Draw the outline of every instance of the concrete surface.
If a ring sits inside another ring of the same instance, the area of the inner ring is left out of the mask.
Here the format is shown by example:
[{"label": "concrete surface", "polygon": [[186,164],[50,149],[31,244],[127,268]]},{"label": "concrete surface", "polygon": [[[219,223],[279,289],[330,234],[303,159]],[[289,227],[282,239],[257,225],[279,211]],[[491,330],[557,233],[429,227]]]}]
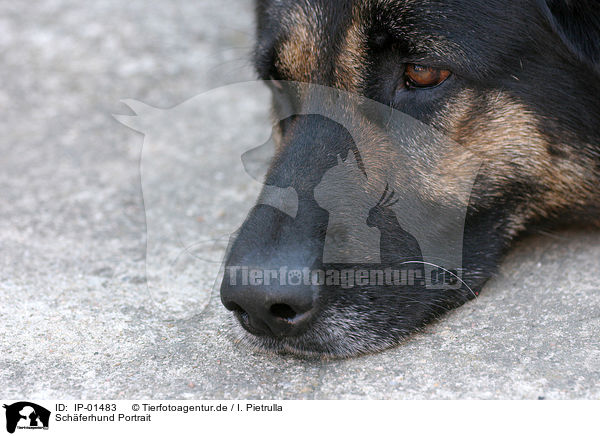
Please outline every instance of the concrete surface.
[{"label": "concrete surface", "polygon": [[[131,97],[165,109],[217,85],[252,78],[247,55],[251,42],[251,2],[244,0],[218,0],[154,2],[108,0],[84,3],[77,0],[49,0],[34,2],[0,2],[1,131],[0,160],[0,398],[33,400],[44,398],[289,398],[600,398],[600,232],[581,229],[531,237],[518,244],[503,264],[502,273],[488,284],[478,300],[458,309],[396,348],[383,353],[345,361],[321,362],[254,353],[234,343],[228,333],[225,311],[215,296],[200,315],[163,311],[160,294],[151,302],[145,282],[146,227],[139,161],[143,136],[116,122],[111,113],[132,114],[119,100]],[[225,204],[236,204],[231,213],[219,204],[191,212],[191,216],[218,216],[224,224],[240,220],[255,194],[234,178]],[[196,194],[183,180],[161,177],[158,172],[154,192],[167,197],[178,191],[184,194],[179,201],[193,206]],[[210,169],[212,175],[227,174],[237,146],[223,137],[219,159]],[[206,300],[215,275],[196,278]]]}]

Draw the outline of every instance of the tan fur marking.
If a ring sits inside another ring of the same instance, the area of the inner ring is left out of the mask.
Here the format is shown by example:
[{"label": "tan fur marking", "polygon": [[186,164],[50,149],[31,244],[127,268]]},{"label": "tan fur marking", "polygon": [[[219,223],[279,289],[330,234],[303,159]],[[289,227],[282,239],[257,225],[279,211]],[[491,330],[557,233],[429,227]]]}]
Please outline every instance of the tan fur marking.
[{"label": "tan fur marking", "polygon": [[352,92],[361,92],[365,73],[367,45],[367,37],[364,29],[369,25],[362,16],[360,5],[353,9],[353,17],[351,25],[348,27],[343,44],[336,60],[335,73],[335,85],[337,88]]},{"label": "tan fur marking", "polygon": [[584,207],[597,196],[597,190],[588,182],[594,179],[591,169],[586,168],[586,163],[576,158],[566,159],[553,159],[548,150],[548,143],[537,127],[538,123],[533,113],[518,101],[501,92],[487,97],[486,105],[487,109],[484,114],[474,110],[475,100],[471,92],[465,91],[459,99],[449,103],[442,122],[444,129],[460,146],[444,165],[448,165],[450,173],[461,170],[455,165],[473,155],[482,161],[482,170],[488,178],[486,196],[501,196],[506,195],[504,188],[512,182],[533,180],[547,190],[540,197],[524,202],[512,217],[511,233],[515,234],[524,229],[527,223],[536,218],[546,218],[561,212],[568,208]]},{"label": "tan fur marking", "polygon": [[289,31],[287,38],[282,44],[276,65],[290,80],[308,83],[312,81],[314,73],[318,67],[318,54],[319,52],[318,41],[321,37],[317,19],[318,11],[314,11],[314,6],[302,3],[293,7],[284,20],[285,26]]}]

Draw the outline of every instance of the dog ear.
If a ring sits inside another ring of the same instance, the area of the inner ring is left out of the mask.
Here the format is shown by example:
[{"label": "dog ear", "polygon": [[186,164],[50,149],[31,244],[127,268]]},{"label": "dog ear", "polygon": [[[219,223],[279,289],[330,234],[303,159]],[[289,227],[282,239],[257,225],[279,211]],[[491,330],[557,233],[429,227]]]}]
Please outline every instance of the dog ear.
[{"label": "dog ear", "polygon": [[544,14],[553,29],[559,36],[568,49],[580,60],[590,65],[598,71],[600,67],[600,5],[597,0],[538,0]]}]

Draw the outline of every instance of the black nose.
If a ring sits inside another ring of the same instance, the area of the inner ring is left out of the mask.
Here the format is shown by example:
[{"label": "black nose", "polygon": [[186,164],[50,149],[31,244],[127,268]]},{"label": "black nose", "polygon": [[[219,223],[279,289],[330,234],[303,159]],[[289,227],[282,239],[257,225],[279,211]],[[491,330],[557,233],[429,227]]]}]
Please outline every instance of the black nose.
[{"label": "black nose", "polygon": [[297,335],[303,332],[311,323],[316,312],[315,305],[317,290],[311,285],[300,284],[296,285],[290,284],[278,284],[252,286],[240,284],[239,279],[232,285],[230,274],[226,272],[226,276],[221,287],[221,300],[227,309],[233,311],[241,324],[246,330],[255,335],[279,337]]}]

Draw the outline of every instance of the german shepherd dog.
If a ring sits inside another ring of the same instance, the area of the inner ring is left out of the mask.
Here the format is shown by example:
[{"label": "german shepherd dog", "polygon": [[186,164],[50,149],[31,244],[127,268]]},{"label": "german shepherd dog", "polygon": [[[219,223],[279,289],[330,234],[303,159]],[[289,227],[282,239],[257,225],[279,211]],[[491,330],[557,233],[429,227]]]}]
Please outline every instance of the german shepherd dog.
[{"label": "german shepherd dog", "polygon": [[[244,341],[258,349],[321,357],[348,357],[381,350],[398,344],[406,335],[449,310],[475,297],[516,237],[535,228],[575,223],[596,226],[600,223],[600,9],[594,0],[258,0],[255,63],[260,78],[269,81],[291,81],[325,86],[356,94],[385,105],[424,123],[452,140],[452,158],[459,162],[474,154],[482,160],[468,198],[462,238],[463,285],[459,290],[431,292],[418,286],[394,289],[365,286],[349,292],[334,285],[302,286],[286,289],[275,286],[234,286],[226,279],[221,286],[221,301],[235,316],[234,326]],[[270,184],[294,188],[298,194],[298,211],[294,219],[276,209],[258,205],[251,211],[231,247],[225,265],[313,267],[322,261],[323,242],[330,217],[314,198],[315,187],[344,151],[349,136],[342,126],[320,115],[294,115],[277,122],[276,152],[267,175]],[[380,242],[389,256],[420,248],[403,231],[388,231]],[[368,216],[368,225],[394,221],[392,190],[386,187],[377,205]],[[424,191],[436,176],[424,176],[415,189]],[[275,114],[283,104],[274,98]],[[290,104],[303,106],[302,96]]]}]

